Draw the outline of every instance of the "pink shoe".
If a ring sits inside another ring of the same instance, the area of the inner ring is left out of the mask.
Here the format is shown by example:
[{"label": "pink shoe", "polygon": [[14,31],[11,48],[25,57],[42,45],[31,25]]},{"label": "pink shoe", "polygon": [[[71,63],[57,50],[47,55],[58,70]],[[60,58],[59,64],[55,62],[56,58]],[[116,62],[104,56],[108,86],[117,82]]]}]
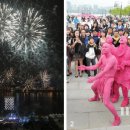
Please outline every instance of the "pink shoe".
[{"label": "pink shoe", "polygon": [[121,107],[126,107],[129,103],[129,99],[124,99],[121,104]]},{"label": "pink shoe", "polygon": [[100,101],[100,98],[95,96],[93,97],[88,99],[89,102],[98,101]]},{"label": "pink shoe", "polygon": [[112,104],[113,103],[114,103],[118,102],[119,98],[119,96],[115,96],[111,97]]},{"label": "pink shoe", "polygon": [[121,120],[119,116],[116,116],[113,123],[112,122],[112,126],[119,126],[121,122]]}]

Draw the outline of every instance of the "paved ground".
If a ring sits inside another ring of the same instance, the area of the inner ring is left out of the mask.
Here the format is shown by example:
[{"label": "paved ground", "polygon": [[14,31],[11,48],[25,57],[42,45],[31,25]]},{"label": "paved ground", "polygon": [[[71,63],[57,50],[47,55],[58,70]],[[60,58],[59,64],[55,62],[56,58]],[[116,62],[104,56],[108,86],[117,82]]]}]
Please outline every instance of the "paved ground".
[{"label": "paved ground", "polygon": [[[125,116],[121,116],[122,120],[122,122],[120,126],[118,127],[111,127],[111,124],[113,120],[113,116],[112,115],[102,103],[101,101],[97,102],[88,102],[88,98],[92,97],[93,95],[93,93],[91,89],[91,84],[86,83],[87,78],[87,74],[85,74],[84,72],[83,77],[75,78],[73,72],[73,75],[68,78],[69,83],[67,83],[67,124],[68,130],[89,130],[87,129],[96,130],[129,130],[130,128],[130,114],[129,116],[123,115]],[[121,110],[120,106],[122,98],[122,93],[119,102],[114,104],[119,114],[121,115]],[[73,67],[72,71],[74,72],[74,64],[73,62]],[[130,105],[129,106],[130,108]]]}]

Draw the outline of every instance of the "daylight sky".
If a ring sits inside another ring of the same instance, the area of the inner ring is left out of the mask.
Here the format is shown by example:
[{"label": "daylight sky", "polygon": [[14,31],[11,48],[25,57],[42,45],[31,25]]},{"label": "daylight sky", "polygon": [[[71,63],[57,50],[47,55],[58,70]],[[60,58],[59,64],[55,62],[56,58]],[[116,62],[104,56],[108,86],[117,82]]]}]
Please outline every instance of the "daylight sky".
[{"label": "daylight sky", "polygon": [[83,4],[95,5],[95,4],[99,6],[100,7],[108,7],[112,6],[113,8],[115,1],[118,1],[120,4],[118,5],[121,5],[121,1],[122,3],[122,7],[124,7],[128,5],[128,2],[130,5],[130,0],[65,0],[71,2],[73,4],[78,4],[76,5]]}]

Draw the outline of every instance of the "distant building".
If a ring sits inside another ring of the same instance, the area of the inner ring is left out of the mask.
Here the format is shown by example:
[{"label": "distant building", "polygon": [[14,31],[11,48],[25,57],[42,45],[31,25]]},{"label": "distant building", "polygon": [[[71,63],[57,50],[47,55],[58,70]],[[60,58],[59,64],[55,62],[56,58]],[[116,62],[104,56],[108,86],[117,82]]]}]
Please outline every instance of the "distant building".
[{"label": "distant building", "polygon": [[119,3],[121,3],[119,1],[115,1],[114,6],[115,7],[119,7]]}]

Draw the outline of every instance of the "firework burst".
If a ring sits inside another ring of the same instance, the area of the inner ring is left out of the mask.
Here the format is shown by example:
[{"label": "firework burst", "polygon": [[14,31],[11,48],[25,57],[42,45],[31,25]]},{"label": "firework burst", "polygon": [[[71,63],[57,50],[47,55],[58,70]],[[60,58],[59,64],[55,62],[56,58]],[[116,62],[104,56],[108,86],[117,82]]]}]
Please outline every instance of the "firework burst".
[{"label": "firework burst", "polygon": [[44,25],[43,24],[43,20],[42,15],[39,14],[39,11],[35,11],[34,7],[33,9],[29,8],[28,10],[24,12],[22,10],[21,12],[19,11],[17,12],[17,16],[19,17],[18,21],[20,24],[19,23],[19,28],[17,33],[14,34],[16,35],[12,38],[11,43],[12,46],[15,47],[16,52],[17,51],[21,51],[27,53],[28,51],[35,52],[35,50],[39,47],[40,47],[41,44],[44,43],[45,30],[46,29]]},{"label": "firework burst", "polygon": [[12,68],[8,69],[10,70],[5,70],[2,76],[3,77],[1,81],[0,82],[2,86],[0,87],[6,87],[4,88],[8,87],[11,87],[12,84],[14,84],[13,81],[13,77],[15,73],[14,69]]},{"label": "firework burst", "polygon": [[16,31],[18,28],[18,24],[17,20],[18,22],[18,17],[16,17],[16,15],[14,11],[13,12],[13,8],[10,7],[6,4],[4,4],[0,3],[0,39],[2,42],[5,41],[10,41],[12,38],[13,37],[15,36]]},{"label": "firework burst", "polygon": [[26,92],[24,91],[28,92],[28,90],[30,90],[34,88],[34,79],[33,78],[31,79],[27,79],[24,85],[23,92]]},{"label": "firework burst", "polygon": [[42,72],[41,70],[40,75],[40,77],[44,85],[44,89],[45,88],[49,87],[50,83],[51,76],[48,74],[47,70],[46,70]]},{"label": "firework burst", "polygon": [[5,79],[7,80],[11,80],[14,74],[14,70],[15,69],[11,68],[5,72]]}]

